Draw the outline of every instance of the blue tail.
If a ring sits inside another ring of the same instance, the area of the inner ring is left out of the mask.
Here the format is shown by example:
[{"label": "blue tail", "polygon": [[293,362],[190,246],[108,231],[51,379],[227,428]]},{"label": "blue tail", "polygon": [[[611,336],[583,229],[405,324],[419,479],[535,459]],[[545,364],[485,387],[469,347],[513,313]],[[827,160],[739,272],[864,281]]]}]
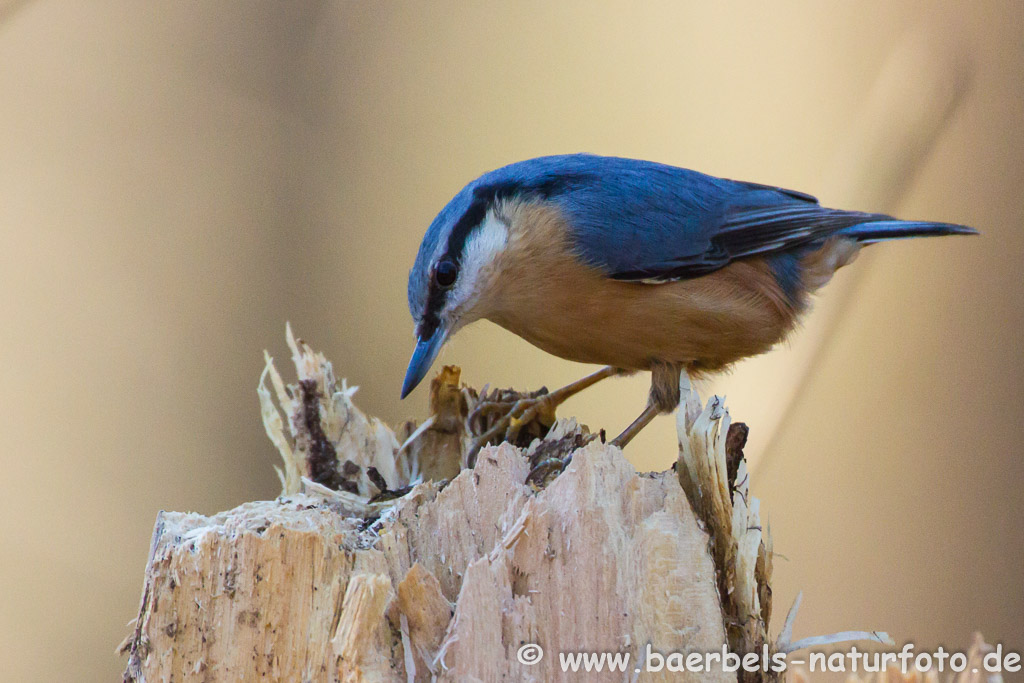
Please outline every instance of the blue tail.
[{"label": "blue tail", "polygon": [[967,226],[945,223],[910,221],[904,221],[892,219],[859,223],[842,229],[835,233],[853,238],[862,243],[872,243],[886,240],[928,236],[952,235],[956,234],[965,235],[978,234],[977,230]]}]

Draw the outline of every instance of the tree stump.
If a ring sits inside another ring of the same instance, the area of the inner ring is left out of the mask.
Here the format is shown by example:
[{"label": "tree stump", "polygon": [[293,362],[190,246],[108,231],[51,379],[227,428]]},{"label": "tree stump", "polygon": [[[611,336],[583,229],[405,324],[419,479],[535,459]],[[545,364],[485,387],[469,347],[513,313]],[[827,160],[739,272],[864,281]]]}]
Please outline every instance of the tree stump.
[{"label": "tree stump", "polygon": [[[281,498],[255,502],[209,517],[193,513],[160,512],[156,522],[138,617],[121,650],[129,656],[126,681],[395,681],[636,680],[736,680],[737,673],[641,672],[647,652],[770,652],[779,644],[769,643],[771,543],[750,493],[742,448],[746,430],[730,427],[728,414],[717,397],[704,406],[691,390],[679,412],[680,459],[672,471],[638,474],[621,453],[570,419],[517,430],[531,443],[485,445],[472,469],[462,469],[474,438],[488,430],[490,409],[515,400],[515,392],[478,393],[460,385],[458,368],[446,368],[432,384],[432,415],[422,425],[406,424],[396,434],[352,404],[354,390],[336,382],[330,363],[288,333],[299,381],[286,387],[269,358],[260,391],[265,428],[284,459]],[[562,657],[581,652],[629,653],[627,671],[565,672]],[[739,680],[773,679],[776,675],[760,671]],[[450,481],[437,473],[458,472]]]}]

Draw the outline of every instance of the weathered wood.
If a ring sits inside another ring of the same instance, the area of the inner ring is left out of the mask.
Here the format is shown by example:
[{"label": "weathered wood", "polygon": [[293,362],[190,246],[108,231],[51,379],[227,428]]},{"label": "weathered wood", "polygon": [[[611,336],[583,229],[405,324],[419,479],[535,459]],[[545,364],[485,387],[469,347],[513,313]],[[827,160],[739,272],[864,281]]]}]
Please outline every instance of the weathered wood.
[{"label": "weathered wood", "polygon": [[[464,471],[443,489],[432,483],[419,485],[390,510],[375,528],[360,530],[363,521],[318,495],[298,494],[269,502],[251,503],[213,517],[162,512],[157,524],[128,671],[129,680],[431,680],[559,680],[557,651],[598,650],[641,654],[648,641],[662,650],[719,650],[726,639],[708,544],[673,473],[638,476],[617,449],[594,443],[577,452],[568,468],[541,492],[524,485],[528,463],[511,445],[483,450],[476,469]],[[516,652],[523,643],[539,643],[549,655],[534,667],[517,663]],[[621,680],[622,674],[606,674],[593,680]]]},{"label": "weathered wood", "polygon": [[[771,564],[770,537],[761,531],[756,500],[750,499],[741,439],[729,438],[729,418],[718,398],[705,405],[690,391],[679,417],[680,458],[675,471],[638,475],[618,448],[605,445],[575,422],[546,414],[516,424],[514,441],[481,449],[474,469],[463,469],[477,441],[509,407],[530,396],[506,389],[482,395],[459,384],[458,368],[445,368],[431,385],[431,416],[422,425],[404,424],[398,437],[384,424],[362,413],[353,402],[354,389],[337,383],[330,363],[288,332],[299,381],[286,386],[269,358],[259,394],[266,432],[281,453],[283,495],[275,501],[253,502],[214,516],[161,512],[156,523],[138,619],[122,650],[130,655],[125,679],[135,681],[338,681],[557,681],[585,674],[588,680],[623,680],[623,671],[582,674],[563,673],[558,653],[630,653],[629,678],[650,647],[660,652],[759,651],[767,643]],[[683,673],[667,670],[641,673],[641,680],[736,680],[736,673]],[[516,654],[527,644],[539,644],[546,656],[524,662]]]}]

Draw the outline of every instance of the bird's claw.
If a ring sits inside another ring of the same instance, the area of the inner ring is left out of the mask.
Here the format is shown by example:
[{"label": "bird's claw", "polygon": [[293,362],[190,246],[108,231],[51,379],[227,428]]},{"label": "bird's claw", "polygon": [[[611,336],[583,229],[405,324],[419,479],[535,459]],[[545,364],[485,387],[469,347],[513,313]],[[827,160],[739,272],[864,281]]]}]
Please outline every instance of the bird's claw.
[{"label": "bird's claw", "polygon": [[539,418],[547,427],[554,422],[556,404],[550,395],[545,392],[539,395],[527,398],[520,398],[510,405],[508,401],[484,401],[471,413],[469,420],[471,424],[480,418],[500,412],[505,409],[504,414],[492,425],[475,439],[469,451],[467,465],[473,468],[477,453],[485,446],[503,436],[503,440],[512,443],[517,442],[523,429]]},{"label": "bird's claw", "polygon": [[[547,406],[550,402],[550,397],[546,395],[532,399],[523,399],[517,402],[509,416],[509,423],[505,435],[505,441],[515,442],[522,428],[536,418],[541,415],[541,408]],[[552,419],[546,422],[553,423],[553,410],[551,410]]]}]

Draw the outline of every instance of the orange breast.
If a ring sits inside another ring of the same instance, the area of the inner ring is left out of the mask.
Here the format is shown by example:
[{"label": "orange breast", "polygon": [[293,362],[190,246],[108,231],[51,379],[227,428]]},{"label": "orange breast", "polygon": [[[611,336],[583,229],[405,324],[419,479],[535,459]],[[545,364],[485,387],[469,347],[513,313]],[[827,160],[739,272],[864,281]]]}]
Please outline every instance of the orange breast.
[{"label": "orange breast", "polygon": [[778,285],[767,265],[760,259],[741,260],[703,277],[660,284],[618,282],[579,262],[572,252],[562,216],[548,207],[527,204],[505,205],[502,216],[510,226],[509,246],[496,263],[482,315],[550,353],[570,360],[646,370],[653,360],[687,364],[692,370],[717,370],[741,358],[765,352],[792,329],[797,313]]}]

